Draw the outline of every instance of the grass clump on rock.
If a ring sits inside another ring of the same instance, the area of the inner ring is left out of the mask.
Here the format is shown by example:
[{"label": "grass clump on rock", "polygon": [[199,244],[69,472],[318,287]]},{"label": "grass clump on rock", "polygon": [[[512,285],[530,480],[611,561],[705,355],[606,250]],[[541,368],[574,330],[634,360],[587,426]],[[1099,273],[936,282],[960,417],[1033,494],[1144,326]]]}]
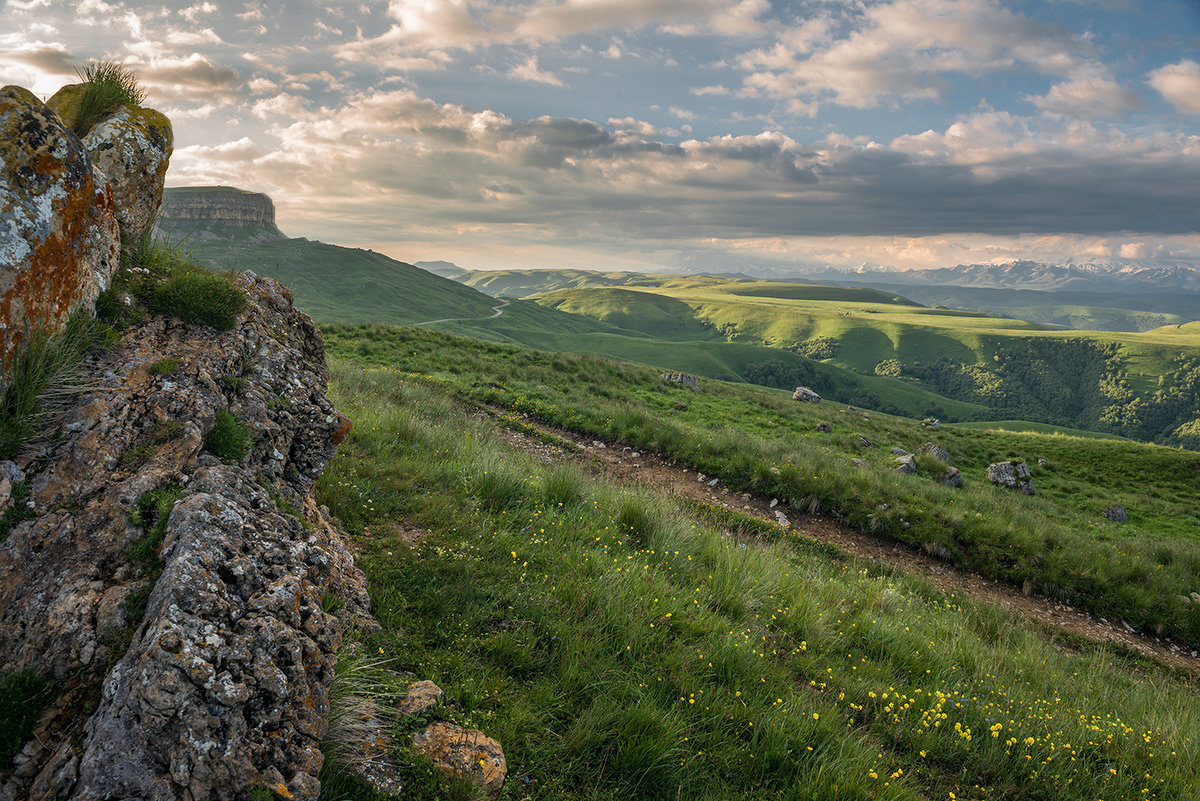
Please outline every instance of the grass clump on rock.
[{"label": "grass clump on rock", "polygon": [[215,422],[204,438],[205,449],[210,453],[225,461],[239,462],[245,455],[252,440],[252,433],[246,424],[226,409],[217,413]]},{"label": "grass clump on rock", "polygon": [[219,330],[231,330],[236,323],[237,317],[247,306],[246,294],[239,288],[231,274],[213,272],[196,263],[184,249],[175,243],[154,241],[147,235],[128,256],[128,268],[123,279],[131,293],[153,310],[173,316],[187,323],[209,325]]},{"label": "grass clump on rock", "polygon": [[0,675],[0,773],[12,768],[12,759],[31,736],[44,709],[53,701],[56,694],[53,680],[29,669],[18,672]]},{"label": "grass clump on rock", "polygon": [[124,105],[139,105],[145,100],[146,94],[133,73],[123,65],[111,61],[103,60],[89,63],[78,73],[83,82],[70,124],[73,131],[81,138],[99,121]]}]

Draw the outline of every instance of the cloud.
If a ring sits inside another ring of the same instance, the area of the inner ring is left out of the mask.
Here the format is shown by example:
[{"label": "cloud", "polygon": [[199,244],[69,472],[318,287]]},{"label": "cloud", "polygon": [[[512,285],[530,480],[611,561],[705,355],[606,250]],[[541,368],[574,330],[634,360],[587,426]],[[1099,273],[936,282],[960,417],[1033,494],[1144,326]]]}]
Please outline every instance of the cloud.
[{"label": "cloud", "polygon": [[552,73],[539,69],[537,55],[530,55],[528,59],[520,65],[513,68],[507,73],[511,77],[560,87],[564,85],[560,79]]},{"label": "cloud", "polygon": [[[712,33],[737,36],[762,30],[758,17],[770,9],[769,0],[511,0],[507,3],[484,0],[389,0],[388,13],[394,23],[381,35],[360,37],[336,50],[340,58],[359,61],[374,58],[451,51],[470,51],[493,45],[536,45],[556,42],[578,35],[619,29],[628,31],[652,27],[679,34]],[[620,58],[621,50],[611,45],[605,53],[608,58]]]},{"label": "cloud", "polygon": [[1200,114],[1200,64],[1191,59],[1184,59],[1179,62],[1162,67],[1149,73],[1147,82],[1180,112],[1190,114]]},{"label": "cloud", "polygon": [[1144,99],[1137,90],[1120,84],[1102,73],[1093,72],[1054,85],[1043,95],[1025,97],[1042,112],[1084,119],[1092,119],[1100,117],[1118,117],[1127,112],[1144,107]]},{"label": "cloud", "polygon": [[721,95],[728,95],[730,90],[723,86],[716,85],[712,86],[694,87],[689,89],[689,93],[698,96]]},{"label": "cloud", "polygon": [[1084,37],[1008,10],[995,0],[895,0],[863,8],[849,3],[837,18],[827,11],[784,32],[772,46],[745,53],[739,62],[747,74],[744,85],[773,98],[819,99],[851,107],[864,108],[907,101],[939,99],[948,85],[948,75],[957,74],[977,76],[1024,67],[1045,74],[1068,74],[1093,49]]},{"label": "cloud", "polygon": [[204,55],[194,52],[186,56],[167,56],[153,55],[146,58],[136,58],[127,62],[154,97],[176,99],[206,100],[240,94],[244,91],[237,71],[230,67],[217,64]]}]

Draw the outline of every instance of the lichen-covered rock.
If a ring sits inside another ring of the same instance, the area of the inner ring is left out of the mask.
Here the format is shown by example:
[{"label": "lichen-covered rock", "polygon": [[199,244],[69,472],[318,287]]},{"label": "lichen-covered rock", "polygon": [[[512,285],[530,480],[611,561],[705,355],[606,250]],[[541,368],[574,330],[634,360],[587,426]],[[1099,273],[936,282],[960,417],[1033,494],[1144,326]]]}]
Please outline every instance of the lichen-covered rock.
[{"label": "lichen-covered rock", "polygon": [[986,471],[986,478],[993,483],[1011,489],[1017,489],[1025,494],[1031,495],[1035,494],[1035,488],[1031,479],[1031,474],[1027,463],[1023,461],[1006,461],[989,465]]},{"label": "lichen-covered rock", "polygon": [[14,86],[0,88],[0,353],[6,366],[29,330],[60,331],[74,307],[93,304],[101,291],[106,288],[118,264],[120,243],[115,196],[103,173],[95,169],[80,139],[66,129],[57,115],[27,90]]},{"label": "lichen-covered rock", "polygon": [[476,786],[487,792],[498,794],[506,777],[507,770],[506,763],[500,743],[478,731],[465,729],[452,723],[436,722],[414,734],[411,744],[413,751],[429,759],[437,769],[446,775],[458,776],[469,780]]},{"label": "lichen-covered rock", "polygon": [[1109,520],[1118,523],[1127,523],[1128,519],[1127,512],[1124,506],[1120,504],[1116,504],[1105,509],[1104,516]]},{"label": "lichen-covered rock", "polygon": [[92,127],[84,138],[83,143],[94,163],[103,173],[113,188],[121,232],[127,243],[138,243],[153,223],[161,201],[165,176],[173,149],[173,133],[169,120],[159,112],[142,107],[126,105]]},{"label": "lichen-covered rock", "polygon": [[964,483],[961,472],[958,468],[949,465],[939,481],[944,485],[956,488],[962,487]]},{"label": "lichen-covered rock", "polygon": [[443,698],[443,691],[433,681],[424,680],[412,684],[407,688],[405,697],[398,702],[396,710],[400,716],[412,716],[428,714],[440,704]]},{"label": "lichen-covered rock", "polygon": [[[318,508],[308,492],[329,458],[345,422],[324,396],[327,377],[320,334],[278,283],[246,273],[238,279],[250,302],[238,326],[227,333],[154,315],[112,349],[82,365],[94,384],[62,417],[62,437],[17,460],[30,489],[35,518],[17,524],[0,550],[0,671],[24,668],[103,683],[100,705],[91,719],[49,729],[83,731],[83,737],[44,735],[0,794],[41,799],[161,798],[240,799],[253,784],[296,799],[315,799],[328,688],[343,626],[364,618],[368,603],[362,578],[324,510]],[[144,492],[171,485],[178,495],[158,555],[163,571],[149,594],[142,622],[128,619],[130,600],[148,587],[144,566],[130,560],[130,546],[145,534],[130,518]],[[237,464],[224,464],[203,450],[204,433],[226,407],[250,427],[254,442]],[[346,601],[336,619],[321,609],[325,592]],[[167,356],[178,362],[176,371],[155,375],[148,368]],[[80,714],[70,705],[60,715]]]},{"label": "lichen-covered rock", "polygon": [[913,474],[918,472],[914,454],[907,454],[894,459],[895,465],[894,469],[899,472],[907,474]]},{"label": "lichen-covered rock", "polygon": [[800,386],[796,388],[793,394],[793,400],[811,403],[820,403],[821,399],[820,395],[809,388]]},{"label": "lichen-covered rock", "polygon": [[949,452],[941,446],[932,442],[926,442],[917,449],[917,453],[928,454],[942,463],[949,464],[951,460]]}]

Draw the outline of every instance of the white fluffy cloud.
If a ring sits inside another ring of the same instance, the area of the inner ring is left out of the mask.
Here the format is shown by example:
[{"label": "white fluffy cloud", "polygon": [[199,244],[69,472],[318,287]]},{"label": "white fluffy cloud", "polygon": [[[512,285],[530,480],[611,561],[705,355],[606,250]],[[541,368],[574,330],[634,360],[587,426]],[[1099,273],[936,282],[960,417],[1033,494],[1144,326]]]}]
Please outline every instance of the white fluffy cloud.
[{"label": "white fluffy cloud", "polygon": [[1191,114],[1200,114],[1200,64],[1191,59],[1184,59],[1176,63],[1164,66],[1150,73],[1147,82],[1180,112]]},{"label": "white fluffy cloud", "polygon": [[895,0],[862,8],[856,4],[808,18],[781,35],[772,46],[751,51],[741,58],[741,65],[748,73],[744,85],[769,97],[823,100],[857,108],[939,97],[955,73],[976,76],[1020,67],[1048,74],[1068,74],[1091,48],[1084,37],[1015,13],[994,0]]}]

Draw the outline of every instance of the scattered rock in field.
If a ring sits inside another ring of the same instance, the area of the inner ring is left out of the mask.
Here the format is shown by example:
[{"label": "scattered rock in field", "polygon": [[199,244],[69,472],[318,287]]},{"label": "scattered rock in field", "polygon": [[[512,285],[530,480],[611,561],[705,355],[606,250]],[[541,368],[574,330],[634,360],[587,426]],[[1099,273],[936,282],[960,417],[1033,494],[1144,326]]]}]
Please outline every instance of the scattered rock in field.
[{"label": "scattered rock in field", "polygon": [[607,445],[603,442],[595,440],[591,443],[593,447],[600,449],[606,449]]},{"label": "scattered rock in field", "polygon": [[1190,596],[1193,601],[1200,604],[1200,593],[1196,592],[1191,592]]},{"label": "scattered rock in field", "polygon": [[1124,523],[1128,522],[1126,509],[1123,505],[1117,504],[1106,509],[1103,514],[1108,520],[1118,523]]},{"label": "scattered rock in field", "polygon": [[927,442],[918,448],[917,453],[929,454],[931,456],[944,463],[949,464],[951,460],[950,455],[946,449],[932,442]]},{"label": "scattered rock in field", "polygon": [[904,456],[911,455],[911,453],[902,448],[898,447],[894,447],[890,449],[890,453],[896,456]]},{"label": "scattered rock in field", "polygon": [[636,459],[642,458],[640,452],[635,451],[630,454],[631,458]]},{"label": "scattered rock in field", "polygon": [[784,528],[790,528],[790,522],[786,515],[780,510],[775,510],[774,514],[779,525]]},{"label": "scattered rock in field", "polygon": [[1038,457],[1037,462],[1039,466],[1043,466],[1046,464],[1046,460],[1043,458],[1039,458]]},{"label": "scattered rock in field", "polygon": [[930,429],[937,429],[941,427],[940,419],[929,417],[921,422],[922,427]]},{"label": "scattered rock in field", "polygon": [[411,747],[417,753],[429,759],[443,775],[460,777],[468,780],[477,787],[494,795],[498,794],[506,777],[507,769],[506,762],[500,743],[476,730],[469,730],[453,724],[437,722],[416,733],[412,738]]},{"label": "scattered rock in field", "polygon": [[963,486],[963,479],[960,470],[950,465],[940,480],[942,484],[952,487],[958,488]]},{"label": "scattered rock in field", "polygon": [[849,413],[857,413],[860,411],[852,405],[848,405],[844,411],[844,412]]},{"label": "scattered rock in field", "polygon": [[769,473],[776,476],[781,475],[781,470],[777,467],[773,466],[767,469]]},{"label": "scattered rock in field", "polygon": [[1035,490],[1028,465],[1022,460],[1017,461],[1005,461],[989,465],[986,471],[986,478],[993,483],[1011,489],[1018,489],[1025,494],[1031,495],[1035,494]]},{"label": "scattered rock in field", "polygon": [[821,396],[814,391],[806,387],[801,386],[796,388],[793,394],[793,400],[810,403],[819,404],[821,401]]},{"label": "scattered rock in field", "polygon": [[433,681],[423,680],[410,685],[407,690],[405,696],[396,706],[397,713],[402,716],[426,715],[440,704],[444,696],[443,691]]},{"label": "scattered rock in field", "polygon": [[832,433],[832,428],[831,424],[825,421],[821,421],[815,426],[815,430],[822,433]]},{"label": "scattered rock in field", "polygon": [[714,478],[707,482],[707,486],[712,487],[716,487],[719,482],[719,478]]},{"label": "scattered rock in field", "polygon": [[677,402],[673,404],[673,408],[677,411],[687,411],[689,408],[687,404],[681,402]]},{"label": "scattered rock in field", "polygon": [[778,499],[774,498],[772,498],[769,504],[769,509],[774,509],[778,504]]},{"label": "scattered rock in field", "polygon": [[863,447],[870,448],[876,447],[875,446],[874,442],[864,436],[860,435],[857,438],[858,444]]},{"label": "scattered rock in field", "polygon": [[705,474],[701,473],[697,473],[696,480],[699,482],[704,482],[707,478]]},{"label": "scattered rock in field", "polygon": [[901,473],[912,474],[917,472],[917,468],[914,454],[897,457],[894,461],[896,465],[894,469]]},{"label": "scattered rock in field", "polygon": [[865,460],[858,458],[852,458],[852,462],[855,466],[860,467],[864,467],[868,464]]},{"label": "scattered rock in field", "polygon": [[700,391],[697,378],[689,374],[683,373],[665,373],[660,375],[660,379],[666,380],[688,388],[696,392]]}]

